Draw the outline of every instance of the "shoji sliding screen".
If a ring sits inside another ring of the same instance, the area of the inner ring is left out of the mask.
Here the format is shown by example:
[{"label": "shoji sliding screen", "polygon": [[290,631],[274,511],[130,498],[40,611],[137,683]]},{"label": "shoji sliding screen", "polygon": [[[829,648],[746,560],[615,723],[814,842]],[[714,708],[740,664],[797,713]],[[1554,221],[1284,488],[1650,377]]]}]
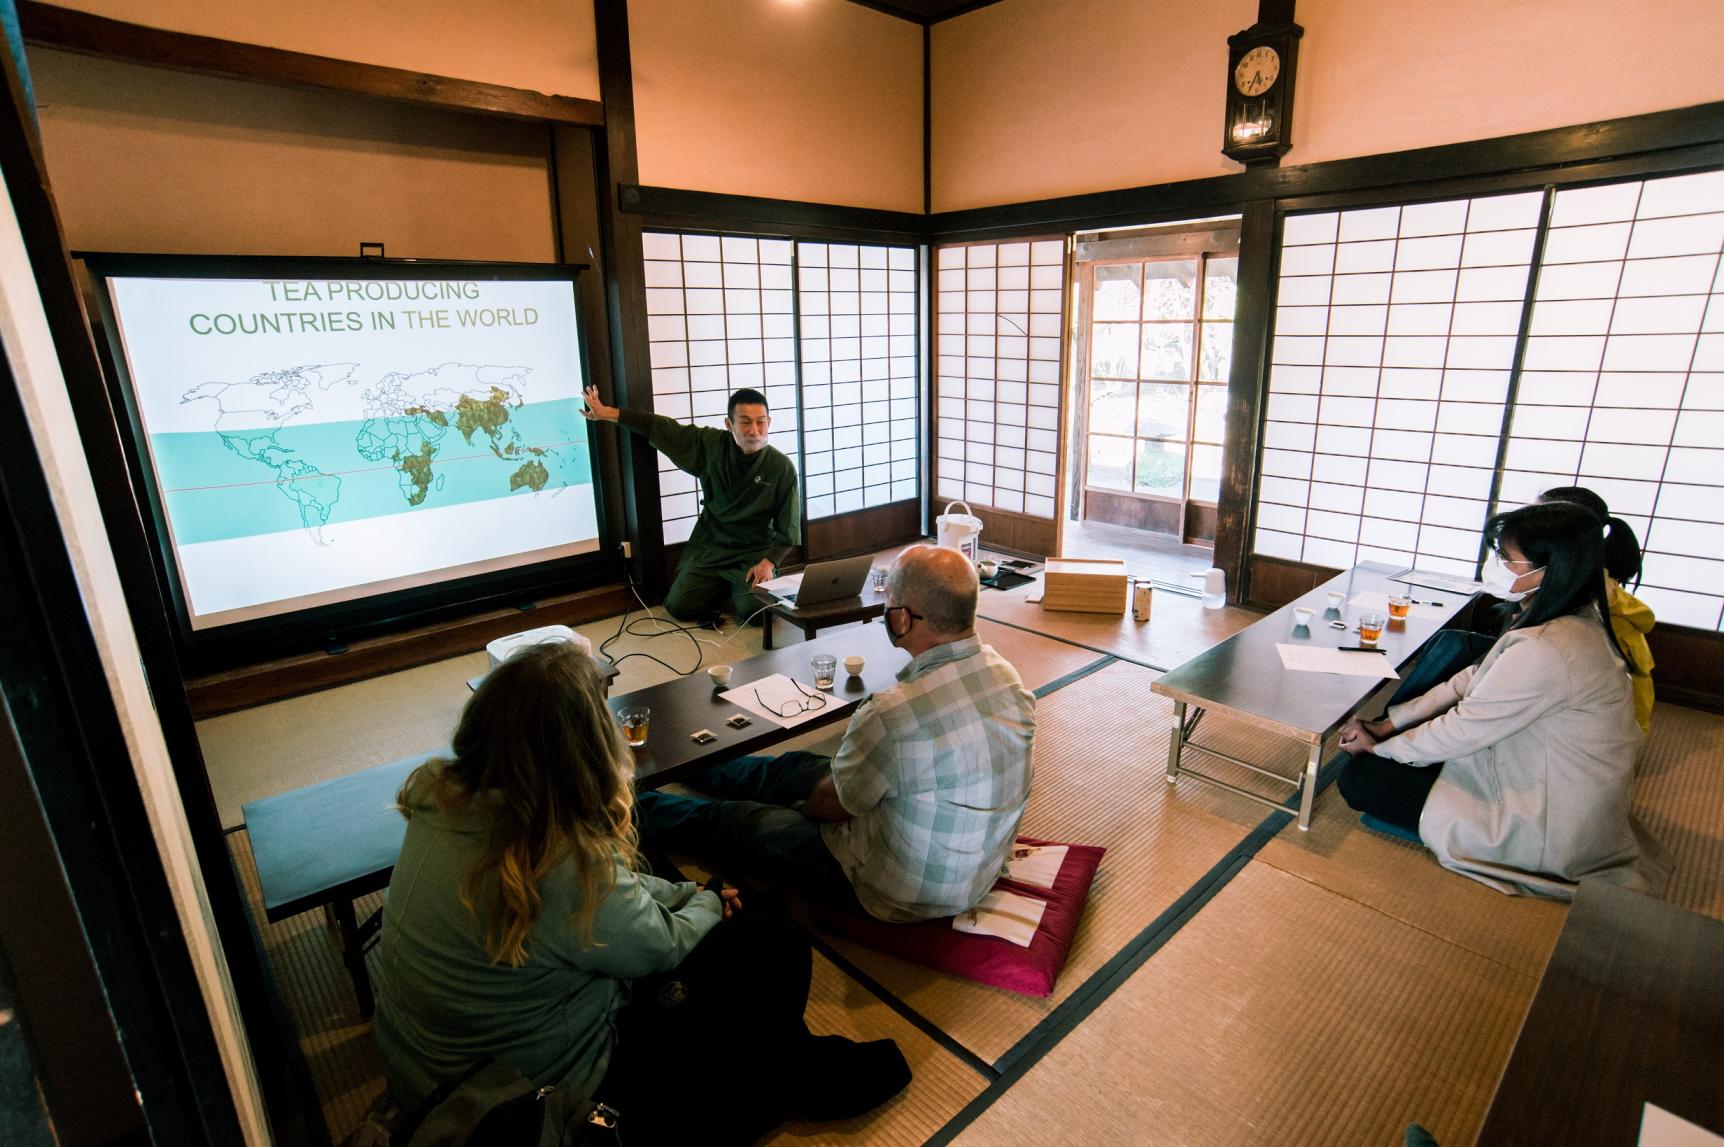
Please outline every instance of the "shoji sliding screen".
[{"label": "shoji sliding screen", "polygon": [[1717,630],[1724,624],[1724,171],[1430,203],[1286,216],[1253,537],[1255,554],[1333,568],[1373,559],[1471,575],[1480,556],[1480,527],[1488,513],[1526,503],[1551,486],[1583,485],[1597,491],[1638,532],[1647,553],[1639,593],[1667,623]]},{"label": "shoji sliding screen", "polygon": [[1061,418],[1060,375],[1065,282],[1065,243],[1060,238],[939,247],[936,253],[935,501],[965,500],[974,508],[991,508],[1047,522],[1050,544],[1057,503],[1058,443]]},{"label": "shoji sliding screen", "polygon": [[[903,246],[801,242],[786,238],[651,232],[643,234],[654,409],[660,415],[722,428],[730,392],[745,387],[763,390],[772,413],[771,444],[795,461],[801,481],[805,520],[920,498],[919,361],[917,249]],[[659,467],[665,542],[686,541],[700,511],[698,484],[660,456]]]},{"label": "shoji sliding screen", "polygon": [[1724,615],[1724,280],[1719,253],[1724,244],[1724,171],[1701,175],[1560,190],[1555,196],[1507,448],[1501,494],[1505,507],[1525,503],[1552,486],[1582,485],[1596,490],[1634,528],[1646,549],[1642,583],[1637,591],[1663,622],[1717,630]]},{"label": "shoji sliding screen", "polygon": [[806,516],[812,519],[919,498],[918,302],[915,248],[802,242],[797,244],[801,348]]},{"label": "shoji sliding screen", "polygon": [[[654,409],[657,413],[706,426],[723,427],[730,392],[747,386],[765,393],[772,413],[771,443],[801,465],[794,335],[793,245],[791,240],[650,232],[643,235]],[[661,455],[658,459],[665,543],[686,541],[700,511],[696,479],[675,468]]]},{"label": "shoji sliding screen", "polygon": [[1256,553],[1337,568],[1374,560],[1471,575],[1488,506],[1542,196],[1533,194],[1294,216],[1285,219],[1257,514]]}]

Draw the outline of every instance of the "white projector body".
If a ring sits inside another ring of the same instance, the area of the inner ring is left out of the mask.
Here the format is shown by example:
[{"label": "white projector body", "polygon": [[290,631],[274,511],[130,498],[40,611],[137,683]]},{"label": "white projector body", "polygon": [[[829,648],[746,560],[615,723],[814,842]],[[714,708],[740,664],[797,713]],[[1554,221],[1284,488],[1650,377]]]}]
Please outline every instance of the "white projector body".
[{"label": "white projector body", "polygon": [[516,651],[526,646],[561,641],[571,642],[584,654],[592,656],[591,641],[564,625],[550,625],[502,637],[494,640],[486,646],[488,657],[488,670],[494,669]]}]

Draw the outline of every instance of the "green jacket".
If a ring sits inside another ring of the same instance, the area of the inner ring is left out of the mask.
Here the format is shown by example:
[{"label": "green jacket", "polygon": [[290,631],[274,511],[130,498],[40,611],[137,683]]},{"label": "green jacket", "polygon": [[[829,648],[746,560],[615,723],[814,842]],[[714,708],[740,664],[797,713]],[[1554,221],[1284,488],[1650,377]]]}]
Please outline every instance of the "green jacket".
[{"label": "green jacket", "polygon": [[541,882],[543,910],[528,941],[526,962],[520,967],[491,962],[484,948],[481,928],[460,900],[460,888],[485,849],[497,805],[482,799],[447,814],[424,801],[422,783],[408,799],[414,810],[389,887],[380,940],[381,972],[374,1034],[392,1097],[411,1111],[443,1080],[457,1078],[490,1056],[512,1063],[537,1084],[555,1084],[590,1095],[605,1074],[614,1041],[613,1015],[628,1001],[630,980],[675,968],[722,916],[719,897],[690,883],[675,884],[616,865],[615,884],[593,916],[591,943],[582,944],[573,919],[581,902],[579,873],[570,861],[553,868]]},{"label": "green jacket", "polygon": [[678,564],[682,569],[748,567],[767,556],[777,565],[793,546],[801,542],[800,508],[795,467],[788,457],[769,445],[751,456],[743,453],[728,431],[691,425],[647,412],[624,409],[619,412],[619,423],[646,438],[677,467],[699,479],[704,506]]}]

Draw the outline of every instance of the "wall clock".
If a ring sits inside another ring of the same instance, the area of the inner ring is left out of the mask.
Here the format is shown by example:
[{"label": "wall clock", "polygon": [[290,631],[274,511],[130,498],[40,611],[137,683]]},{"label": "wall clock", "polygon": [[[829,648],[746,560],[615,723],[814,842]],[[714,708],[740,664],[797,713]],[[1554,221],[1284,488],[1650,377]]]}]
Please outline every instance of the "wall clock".
[{"label": "wall clock", "polygon": [[1258,24],[1229,38],[1229,65],[1222,153],[1248,166],[1275,165],[1291,146],[1291,119],[1294,76],[1298,45],[1304,30],[1296,24]]}]

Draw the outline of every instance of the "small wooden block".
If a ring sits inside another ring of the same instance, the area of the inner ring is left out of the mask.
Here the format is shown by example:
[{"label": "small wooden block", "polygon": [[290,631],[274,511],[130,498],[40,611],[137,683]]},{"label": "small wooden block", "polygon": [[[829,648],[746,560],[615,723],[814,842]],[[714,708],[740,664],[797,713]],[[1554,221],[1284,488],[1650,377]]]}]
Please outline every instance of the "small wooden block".
[{"label": "small wooden block", "polygon": [[1043,571],[1044,591],[1042,603],[1044,609],[1122,615],[1126,612],[1129,583],[1125,563],[1119,560],[1104,559],[1049,558]]}]

